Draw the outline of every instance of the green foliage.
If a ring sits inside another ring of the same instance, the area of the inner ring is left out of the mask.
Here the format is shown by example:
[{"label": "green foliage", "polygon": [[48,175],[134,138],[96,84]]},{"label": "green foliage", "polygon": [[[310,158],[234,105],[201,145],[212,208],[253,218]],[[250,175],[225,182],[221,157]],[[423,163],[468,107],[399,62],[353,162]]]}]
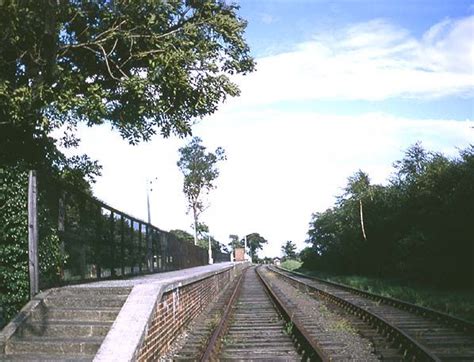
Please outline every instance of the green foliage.
[{"label": "green foliage", "polygon": [[449,159],[440,154],[426,151],[417,143],[407,150],[402,160],[395,162],[395,172],[387,186],[372,185],[367,175],[361,171],[349,178],[344,194],[339,197],[335,206],[321,213],[314,213],[308,233],[308,241],[312,246],[302,252],[301,257],[305,267],[341,273],[356,273],[388,277],[400,277],[441,286],[474,287],[474,278],[472,246],[472,236],[474,232],[474,146],[460,152],[460,158]]},{"label": "green foliage", "polygon": [[108,122],[132,144],[148,139],[158,131],[165,136],[176,134],[181,136],[190,134],[193,119],[213,113],[226,97],[239,95],[238,87],[228,79],[228,74],[253,72],[254,64],[243,36],[246,24],[237,14],[238,6],[221,1],[162,1],[114,2],[101,0],[92,2],[60,2],[28,1],[20,3],[8,1],[0,2],[0,91],[0,153],[2,161],[23,160],[36,164],[54,160],[55,146],[49,135],[52,130],[66,125],[64,144],[73,147],[78,141],[74,136],[74,128],[79,121],[92,125]]},{"label": "green foliage", "polygon": [[300,269],[302,265],[302,262],[297,260],[291,259],[287,259],[282,262],[280,266],[283,268],[291,271]]},{"label": "green foliage", "polygon": [[195,244],[197,244],[198,238],[198,221],[200,214],[206,209],[206,203],[204,198],[211,190],[215,188],[215,181],[219,175],[219,171],[217,167],[217,163],[226,159],[225,152],[220,146],[214,152],[206,152],[206,147],[202,145],[202,140],[198,137],[193,137],[189,144],[179,149],[180,157],[177,164],[184,177],[183,190],[188,202],[188,207],[193,213],[195,237]]},{"label": "green foliage", "polygon": [[183,230],[178,229],[175,229],[168,231],[177,238],[184,241],[191,243],[193,243],[193,236],[189,233]]},{"label": "green foliage", "polygon": [[286,241],[286,242],[283,246],[282,244],[281,250],[285,259],[295,259],[297,254],[296,253],[296,245],[291,241]]},{"label": "green foliage", "polygon": [[260,259],[258,259],[258,263],[263,264],[272,264],[273,262],[273,258],[269,257],[265,257]]},{"label": "green foliage", "polygon": [[[268,241],[258,233],[252,233],[247,235],[247,249],[253,263],[260,262],[257,254],[258,250],[261,250]],[[239,236],[234,234],[229,235],[230,241],[228,244],[231,249],[235,251],[235,248],[244,248],[245,244],[245,238],[239,239]]]},{"label": "green foliage", "polygon": [[262,249],[263,248],[263,244],[267,244],[265,243],[269,242],[258,233],[252,233],[248,235],[247,236],[247,245],[249,254],[251,258],[252,262],[256,263],[258,259],[257,256],[257,251]]},{"label": "green foliage", "polygon": [[27,201],[27,187],[28,173],[18,167],[14,168],[0,168],[0,320],[3,318],[5,322],[12,318],[21,307],[25,304],[29,297],[28,264],[28,238],[27,211],[26,207]]},{"label": "green foliage", "polygon": [[198,240],[197,245],[207,250],[208,250],[209,246],[209,236],[211,240],[211,249],[213,253],[221,253],[222,244],[218,241],[212,236],[211,236],[209,231],[209,227],[204,223],[199,222],[197,225]]},{"label": "green foliage", "polygon": [[[198,241],[197,245],[207,250],[209,241],[209,229],[207,225],[203,223],[198,223]],[[191,234],[186,231],[176,229],[169,232],[179,239],[183,240],[192,244],[194,242],[194,238]],[[227,252],[224,250],[222,250],[223,245],[213,237],[211,235],[211,248],[214,253]]]},{"label": "green foliage", "polygon": [[232,234],[230,235],[229,236],[230,241],[228,244],[232,251],[236,249],[234,248],[240,248],[244,247],[244,239],[240,240],[238,235]]},{"label": "green foliage", "polygon": [[[239,91],[228,75],[254,71],[254,64],[243,36],[246,24],[237,14],[238,6],[219,1],[163,1],[115,2],[100,0],[92,2],[0,1],[0,135],[0,305],[3,319],[9,319],[28,298],[27,260],[26,190],[27,170],[32,169],[57,177],[77,189],[90,193],[89,185],[100,172],[100,166],[85,155],[68,158],[57,149],[57,141],[50,136],[54,130],[64,132],[59,144],[67,148],[79,145],[74,131],[80,121],[90,126],[107,122],[132,144],[149,139],[154,134],[187,136],[191,133],[191,126],[195,119],[213,113],[227,96],[237,96]],[[39,220],[41,273],[44,279],[51,281],[58,279],[58,266],[63,262],[59,257],[59,239],[57,233],[57,212],[50,208],[49,198],[55,191],[46,189],[40,192]]]},{"label": "green foliage", "polygon": [[326,272],[317,272],[305,270],[297,270],[300,272],[312,276],[316,276],[331,281],[348,285],[355,288],[384,296],[395,298],[450,314],[474,322],[474,291],[462,289],[454,289],[442,290],[421,285],[417,283],[394,278],[380,278],[357,275],[343,275]]},{"label": "green foliage", "polygon": [[[0,313],[5,322],[12,318],[29,299],[28,257],[28,226],[27,203],[28,173],[25,167],[17,166],[0,167]],[[40,287],[58,279],[59,275],[60,256],[59,239],[55,222],[51,215],[56,213],[51,211],[48,201],[48,194],[44,187],[39,186],[38,209],[39,241],[39,263],[41,279]]]}]

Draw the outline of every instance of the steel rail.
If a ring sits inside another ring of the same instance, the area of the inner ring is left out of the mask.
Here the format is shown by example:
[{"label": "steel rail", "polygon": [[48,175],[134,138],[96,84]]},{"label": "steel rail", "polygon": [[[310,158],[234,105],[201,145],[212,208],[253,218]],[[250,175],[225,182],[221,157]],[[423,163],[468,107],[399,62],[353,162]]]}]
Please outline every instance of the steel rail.
[{"label": "steel rail", "polygon": [[284,272],[300,276],[301,277],[323,283],[327,285],[334,286],[339,288],[367,298],[382,303],[404,310],[411,312],[418,315],[430,318],[430,319],[443,322],[449,325],[462,330],[470,334],[474,335],[474,324],[466,320],[438,311],[426,307],[422,307],[396,298],[383,296],[365,291],[346,285],[335,282],[328,281],[317,277],[307,275],[297,272],[287,270],[277,266],[276,268]]},{"label": "steel rail", "polygon": [[200,361],[208,361],[215,356],[218,352],[218,348],[220,345],[220,339],[226,333],[228,326],[230,314],[233,306],[240,293],[242,285],[243,276],[246,270],[245,268],[240,275],[233,292],[231,296],[226,304],[225,308],[219,323],[214,330],[210,338],[206,348],[203,354],[200,359]]},{"label": "steel rail", "polygon": [[261,274],[259,270],[261,266],[256,269],[258,275],[268,294],[274,302],[277,307],[285,318],[294,324],[293,332],[297,335],[298,339],[302,340],[305,347],[310,349],[310,357],[312,357],[311,354],[313,354],[318,357],[322,361],[330,361],[330,358],[324,350],[315,339],[311,337],[311,335],[304,325],[298,318],[294,316],[291,310],[287,307],[285,302],[275,293],[271,286],[268,282]]},{"label": "steel rail", "polygon": [[271,270],[285,278],[286,278],[318,294],[333,303],[349,311],[371,325],[376,327],[377,331],[386,337],[392,342],[398,341],[398,345],[397,347],[403,351],[404,357],[415,357],[415,359],[435,361],[441,361],[438,357],[399,328],[391,324],[383,317],[371,312],[335,295],[305,283],[291,276],[284,273],[280,270],[273,268],[268,268]]}]

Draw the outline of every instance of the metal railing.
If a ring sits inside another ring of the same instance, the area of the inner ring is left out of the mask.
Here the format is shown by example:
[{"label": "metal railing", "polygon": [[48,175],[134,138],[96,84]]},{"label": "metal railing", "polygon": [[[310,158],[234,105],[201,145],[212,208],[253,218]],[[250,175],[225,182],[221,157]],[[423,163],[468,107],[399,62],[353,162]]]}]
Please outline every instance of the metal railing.
[{"label": "metal railing", "polygon": [[[179,269],[208,264],[207,250],[177,238],[172,234],[114,208],[86,193],[54,180],[40,176],[38,186],[38,208],[47,220],[47,227],[41,224],[42,216],[38,216],[39,230],[39,289],[80,282],[110,278],[117,278]],[[229,254],[216,253],[215,262],[231,260]],[[59,256],[51,262],[51,256],[54,252]],[[56,244],[58,249],[48,253],[47,248],[53,249]]]}]

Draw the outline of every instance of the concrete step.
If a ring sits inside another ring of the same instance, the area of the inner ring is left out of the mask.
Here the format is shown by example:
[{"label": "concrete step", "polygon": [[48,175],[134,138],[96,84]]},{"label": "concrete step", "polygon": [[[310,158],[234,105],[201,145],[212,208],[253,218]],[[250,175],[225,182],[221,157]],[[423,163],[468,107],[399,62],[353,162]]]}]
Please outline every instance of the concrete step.
[{"label": "concrete step", "polygon": [[97,308],[106,307],[121,307],[127,299],[127,295],[90,295],[86,294],[82,295],[67,295],[57,294],[52,296],[48,296],[44,301],[45,305],[48,307],[76,307],[89,308],[93,307]]},{"label": "concrete step", "polygon": [[0,361],[21,361],[26,362],[63,361],[67,361],[88,362],[93,361],[95,355],[86,355],[78,357],[77,355],[55,355],[39,353],[34,353],[32,354],[27,354],[5,355],[0,355]]},{"label": "concrete step", "polygon": [[56,338],[34,337],[20,339],[14,338],[9,340],[5,348],[5,354],[37,354],[60,355],[65,355],[88,356],[95,355],[99,348],[103,340],[103,337],[77,338]]},{"label": "concrete step", "polygon": [[70,337],[68,338],[78,337],[82,338],[87,337],[105,337],[109,330],[113,322],[92,322],[62,321],[50,321],[46,323],[28,321],[21,325],[15,334],[16,337],[21,338],[38,337],[42,336],[47,337]]},{"label": "concrete step", "polygon": [[93,322],[113,322],[118,314],[121,308],[102,308],[98,309],[94,308],[74,308],[47,307],[32,311],[31,320],[35,322],[40,322],[44,323],[54,321],[63,321],[67,322],[70,321]]}]

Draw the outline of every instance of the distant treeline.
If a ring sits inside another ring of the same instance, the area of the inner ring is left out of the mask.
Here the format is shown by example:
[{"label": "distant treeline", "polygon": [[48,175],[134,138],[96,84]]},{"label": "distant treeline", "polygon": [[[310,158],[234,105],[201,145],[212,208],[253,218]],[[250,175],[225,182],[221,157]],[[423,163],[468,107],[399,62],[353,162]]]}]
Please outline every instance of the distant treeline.
[{"label": "distant treeline", "polygon": [[439,153],[428,152],[418,143],[406,150],[404,159],[394,162],[394,171],[386,186],[371,184],[368,175],[360,170],[350,177],[342,195],[338,197],[335,206],[321,213],[313,213],[307,240],[312,246],[303,250],[301,256],[305,268],[341,273],[349,273],[402,278],[431,284],[435,286],[474,287],[474,145],[459,152],[459,157],[451,159]]}]

